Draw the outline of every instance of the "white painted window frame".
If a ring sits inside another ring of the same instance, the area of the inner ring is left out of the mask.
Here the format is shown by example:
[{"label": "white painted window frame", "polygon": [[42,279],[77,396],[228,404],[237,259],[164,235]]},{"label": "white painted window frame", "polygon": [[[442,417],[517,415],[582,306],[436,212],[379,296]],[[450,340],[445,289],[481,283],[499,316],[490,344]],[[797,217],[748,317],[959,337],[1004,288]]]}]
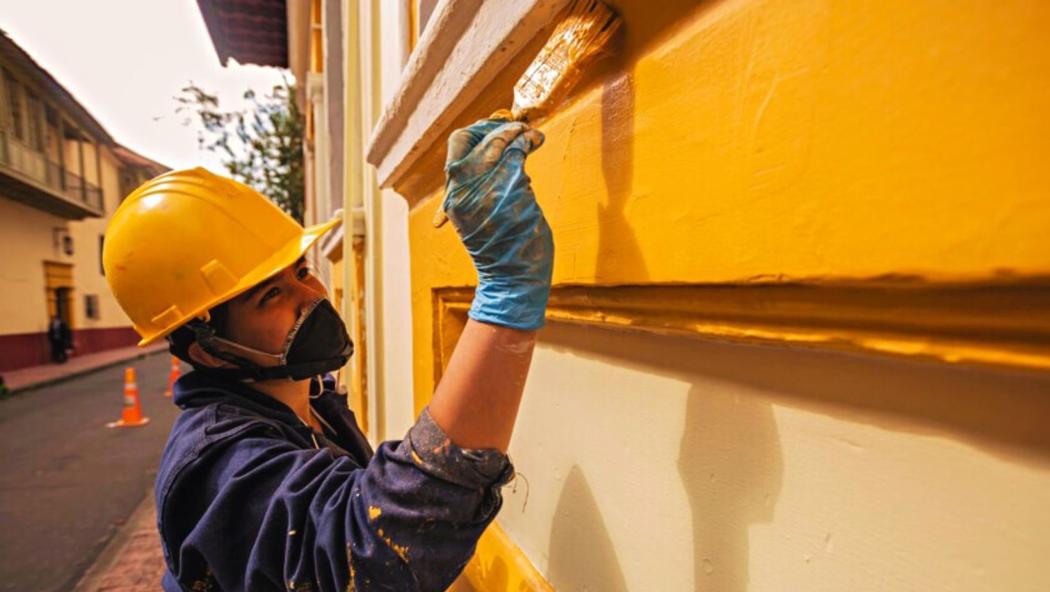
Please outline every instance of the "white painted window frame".
[{"label": "white painted window frame", "polygon": [[441,0],[408,62],[400,89],[385,109],[374,129],[366,151],[367,161],[376,166],[376,178],[382,188],[391,187],[400,180],[424,152],[432,149],[436,142],[447,134],[451,124],[532,39],[562,10],[569,0],[517,0],[513,1]]}]

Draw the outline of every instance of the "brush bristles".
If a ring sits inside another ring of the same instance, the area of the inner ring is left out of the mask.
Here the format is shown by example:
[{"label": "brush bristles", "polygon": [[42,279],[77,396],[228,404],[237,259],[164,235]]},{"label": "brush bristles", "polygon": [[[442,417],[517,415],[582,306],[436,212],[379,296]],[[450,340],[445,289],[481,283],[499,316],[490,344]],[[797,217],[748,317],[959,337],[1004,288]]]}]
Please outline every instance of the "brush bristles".
[{"label": "brush bristles", "polygon": [[618,16],[600,0],[573,0],[566,12],[565,16],[556,27],[550,38],[515,86],[513,113],[517,119],[533,119],[539,112],[550,108],[567,92],[579,77],[588,61],[598,54],[615,33],[621,22]]}]

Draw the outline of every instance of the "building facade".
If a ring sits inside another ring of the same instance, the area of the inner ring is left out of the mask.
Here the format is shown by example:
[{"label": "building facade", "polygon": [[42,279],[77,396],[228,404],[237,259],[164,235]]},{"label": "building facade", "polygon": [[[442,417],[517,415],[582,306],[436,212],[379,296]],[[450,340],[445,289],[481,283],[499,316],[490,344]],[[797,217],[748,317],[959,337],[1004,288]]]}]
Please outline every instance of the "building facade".
[{"label": "building facade", "polygon": [[142,181],[167,169],[119,145],[61,84],[4,34],[0,34],[0,250],[6,255],[0,270],[6,288],[0,296],[0,372],[50,362],[50,349],[46,334],[50,318],[59,317],[71,328],[75,355],[135,344],[138,340],[128,320],[112,297],[102,274],[101,251],[106,222],[124,195]]},{"label": "building facade", "polygon": [[[1050,7],[1023,1],[960,5],[948,1],[860,3],[760,0],[642,2],[614,0],[625,26],[606,59],[585,73],[573,95],[537,125],[548,139],[529,160],[527,173],[556,236],[555,284],[510,452],[519,474],[465,574],[478,590],[1045,590],[1050,585],[1042,560],[1050,551],[1050,317],[1050,173],[1042,164],[1050,154],[1050,56],[1045,39]],[[313,184],[331,191],[314,210],[343,204],[344,239],[329,244],[330,278],[366,354],[344,378],[358,394],[353,403],[374,441],[400,437],[429,400],[464,323],[476,276],[452,229],[430,224],[443,196],[444,141],[451,131],[510,104],[513,87],[568,2],[325,0],[286,4],[287,56],[315,56],[311,91]],[[330,138],[344,140],[333,168]]]}]

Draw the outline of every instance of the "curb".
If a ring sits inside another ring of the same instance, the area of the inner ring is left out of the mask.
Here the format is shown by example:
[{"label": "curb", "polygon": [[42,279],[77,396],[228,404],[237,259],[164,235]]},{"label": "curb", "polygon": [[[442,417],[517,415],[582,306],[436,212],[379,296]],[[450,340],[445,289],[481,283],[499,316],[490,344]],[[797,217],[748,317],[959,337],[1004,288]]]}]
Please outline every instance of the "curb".
[{"label": "curb", "polygon": [[[110,570],[115,567],[137,531],[136,527],[149,515],[153,512],[154,498],[154,491],[151,486],[147,491],[145,496],[136,506],[128,517],[114,529],[102,547],[97,550],[90,564],[76,580],[75,586],[71,589],[75,592],[96,592],[103,589],[101,584]],[[156,554],[161,555],[159,547]]]},{"label": "curb", "polygon": [[0,399],[13,397],[30,391],[57,384],[122,364],[131,360],[140,360],[156,354],[168,351],[166,347],[150,351],[139,352],[133,355],[123,358],[106,362],[97,366],[76,370],[63,375],[41,380],[37,382],[20,386],[9,390],[7,394],[0,398]]}]

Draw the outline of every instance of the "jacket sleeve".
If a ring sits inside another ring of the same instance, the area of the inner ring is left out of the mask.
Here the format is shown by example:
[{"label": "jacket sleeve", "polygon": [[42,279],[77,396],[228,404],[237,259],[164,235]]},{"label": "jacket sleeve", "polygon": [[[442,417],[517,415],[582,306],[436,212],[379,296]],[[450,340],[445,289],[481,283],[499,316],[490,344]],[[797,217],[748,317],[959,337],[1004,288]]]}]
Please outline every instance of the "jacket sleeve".
[{"label": "jacket sleeve", "polygon": [[165,513],[201,516],[186,528],[177,547],[166,552],[172,574],[185,589],[260,590],[444,590],[455,579],[472,555],[477,539],[501,507],[500,488],[514,472],[506,456],[494,450],[465,450],[454,446],[425,410],[403,441],[383,443],[367,466],[360,469],[349,456],[336,456],[328,450],[301,450],[282,440],[260,434],[244,434],[205,454],[178,478],[165,504]]}]

